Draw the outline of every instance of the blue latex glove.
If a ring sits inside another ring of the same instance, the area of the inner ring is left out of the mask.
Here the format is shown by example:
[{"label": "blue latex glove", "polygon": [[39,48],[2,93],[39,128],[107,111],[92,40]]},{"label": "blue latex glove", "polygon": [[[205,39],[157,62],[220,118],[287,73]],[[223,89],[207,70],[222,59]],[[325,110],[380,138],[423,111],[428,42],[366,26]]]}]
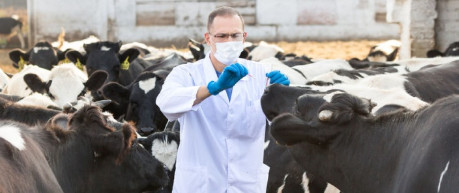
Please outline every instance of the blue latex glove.
[{"label": "blue latex glove", "polygon": [[238,63],[235,63],[225,67],[222,73],[217,81],[212,81],[207,85],[208,91],[209,89],[210,94],[215,95],[224,90],[232,87],[242,78],[248,74],[248,70],[242,65]]},{"label": "blue latex glove", "polygon": [[266,74],[267,77],[270,78],[270,84],[274,84],[276,83],[288,86],[290,83],[289,79],[283,74],[278,70],[274,70],[276,71],[272,71]]}]

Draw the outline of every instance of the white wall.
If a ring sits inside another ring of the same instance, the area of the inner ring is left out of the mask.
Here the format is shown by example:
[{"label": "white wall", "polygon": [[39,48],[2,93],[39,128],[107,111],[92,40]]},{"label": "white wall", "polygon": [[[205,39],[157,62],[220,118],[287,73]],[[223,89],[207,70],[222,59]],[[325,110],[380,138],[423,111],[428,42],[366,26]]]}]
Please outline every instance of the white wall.
[{"label": "white wall", "polygon": [[154,45],[168,45],[173,44],[178,47],[185,46],[188,38],[201,40],[206,30],[207,14],[217,6],[227,5],[234,7],[241,12],[246,22],[246,29],[249,41],[255,41],[264,40],[268,41],[333,40],[374,39],[391,39],[399,37],[400,29],[398,24],[382,22],[380,16],[384,14],[384,0],[276,0],[235,0],[231,1],[217,0],[85,0],[74,1],[53,0],[28,1],[31,20],[32,37],[34,41],[42,39],[53,41],[57,39],[61,27],[65,27],[67,40],[77,40],[93,34],[104,40],[121,40],[125,42],[138,41]]}]

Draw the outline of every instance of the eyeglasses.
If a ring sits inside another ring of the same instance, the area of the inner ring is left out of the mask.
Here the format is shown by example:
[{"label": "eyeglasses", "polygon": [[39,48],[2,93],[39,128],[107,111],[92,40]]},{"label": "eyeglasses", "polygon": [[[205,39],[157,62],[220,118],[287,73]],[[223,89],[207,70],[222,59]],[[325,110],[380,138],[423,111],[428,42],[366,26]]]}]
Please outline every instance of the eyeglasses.
[{"label": "eyeglasses", "polygon": [[246,35],[246,32],[240,33],[225,33],[211,34],[209,31],[209,34],[213,36],[218,41],[224,41],[228,39],[230,36],[231,38],[232,39],[238,41],[242,40]]}]

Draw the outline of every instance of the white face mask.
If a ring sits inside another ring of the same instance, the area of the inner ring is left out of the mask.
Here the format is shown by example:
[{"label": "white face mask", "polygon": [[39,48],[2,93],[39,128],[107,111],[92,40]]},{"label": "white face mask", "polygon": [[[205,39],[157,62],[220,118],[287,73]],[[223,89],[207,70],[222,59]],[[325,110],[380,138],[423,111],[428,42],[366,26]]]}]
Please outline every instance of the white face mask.
[{"label": "white face mask", "polygon": [[226,65],[229,65],[235,62],[236,60],[240,55],[243,50],[243,42],[241,41],[230,41],[232,42],[228,42],[216,43],[216,53],[214,53],[215,58],[222,63]]}]

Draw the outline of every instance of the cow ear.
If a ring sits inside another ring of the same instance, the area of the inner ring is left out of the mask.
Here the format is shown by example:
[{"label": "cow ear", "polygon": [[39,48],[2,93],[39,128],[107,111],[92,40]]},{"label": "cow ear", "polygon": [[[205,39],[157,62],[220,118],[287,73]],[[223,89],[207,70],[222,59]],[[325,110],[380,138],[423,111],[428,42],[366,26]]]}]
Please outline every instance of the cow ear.
[{"label": "cow ear", "polygon": [[65,53],[65,57],[75,64],[78,68],[78,65],[85,65],[87,56],[86,54],[84,55],[79,52],[75,50],[70,50]]},{"label": "cow ear", "polygon": [[[66,57],[66,53],[72,50],[70,49],[68,49],[64,51],[62,51],[58,49],[54,48],[56,50],[56,54],[59,62],[60,61],[67,59]],[[68,61],[64,61],[64,63],[68,63]]]},{"label": "cow ear", "polygon": [[133,61],[138,57],[140,53],[139,50],[138,50],[134,48],[129,48],[131,49],[128,49],[121,54],[119,56],[119,60],[121,64],[121,69],[124,70],[128,70],[129,67],[132,61]]},{"label": "cow ear", "polygon": [[349,121],[358,115],[368,116],[371,112],[372,108],[377,104],[371,102],[370,100],[364,99],[345,93],[341,93],[339,94],[335,94],[332,98],[330,103],[326,103],[320,107],[318,117],[320,121],[333,123],[340,124],[345,123]]},{"label": "cow ear", "polygon": [[108,76],[108,73],[104,71],[100,70],[98,70],[91,74],[91,75],[88,79],[84,84],[89,91],[95,91],[102,87],[102,86],[105,82]]},{"label": "cow ear", "polygon": [[25,74],[23,78],[24,80],[28,86],[33,92],[44,93],[45,93],[48,88],[49,84],[48,86],[47,82],[43,82],[38,75],[31,73]]},{"label": "cow ear", "polygon": [[95,50],[99,48],[100,46],[100,42],[92,42],[94,43],[84,44],[83,43],[83,47],[86,53],[90,53],[90,52]]},{"label": "cow ear", "polygon": [[202,44],[192,39],[189,39],[188,47],[193,56],[193,57],[195,60],[199,60],[200,58],[200,57],[204,51],[204,48]]},{"label": "cow ear", "polygon": [[239,58],[247,59],[249,55],[249,51],[247,49],[243,49],[243,50],[240,55]]},{"label": "cow ear", "polygon": [[51,126],[52,127],[58,127],[64,130],[68,130],[68,124],[69,118],[67,114],[60,113],[60,114],[55,115],[55,116],[48,120],[47,125]]},{"label": "cow ear", "polygon": [[19,69],[22,70],[22,69],[27,62],[28,62],[29,58],[29,54],[27,51],[27,53],[20,49],[16,49],[11,51],[10,50],[9,55],[10,59],[14,62],[13,65],[14,67]]},{"label": "cow ear", "polygon": [[130,90],[125,87],[119,84],[120,83],[111,82],[103,86],[102,91],[103,94],[105,98],[111,99],[113,101],[119,103],[119,104],[124,103],[129,100]]}]

